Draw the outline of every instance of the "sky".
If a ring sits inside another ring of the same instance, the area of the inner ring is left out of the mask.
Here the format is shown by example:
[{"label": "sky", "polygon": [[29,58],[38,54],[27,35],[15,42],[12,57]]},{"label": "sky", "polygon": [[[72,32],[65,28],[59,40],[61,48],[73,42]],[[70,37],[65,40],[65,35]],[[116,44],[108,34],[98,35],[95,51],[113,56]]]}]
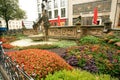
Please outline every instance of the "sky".
[{"label": "sky", "polygon": [[19,4],[21,9],[23,9],[26,13],[28,22],[29,21],[35,21],[36,20],[38,16],[37,11],[37,2],[36,1],[38,0],[19,0]]}]

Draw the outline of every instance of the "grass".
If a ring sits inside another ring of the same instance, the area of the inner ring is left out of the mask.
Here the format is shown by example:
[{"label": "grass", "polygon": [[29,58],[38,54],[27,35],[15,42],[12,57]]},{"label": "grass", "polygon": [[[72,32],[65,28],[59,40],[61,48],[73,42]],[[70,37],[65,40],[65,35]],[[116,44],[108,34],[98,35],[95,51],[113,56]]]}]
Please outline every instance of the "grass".
[{"label": "grass", "polygon": [[77,46],[76,42],[75,41],[65,40],[60,40],[62,41],[58,41],[54,43],[56,45],[61,48],[66,48],[72,46]]},{"label": "grass", "polygon": [[[75,46],[78,45],[74,42],[76,41],[63,40],[61,41],[56,41],[51,44],[46,44],[48,43],[44,44],[32,45],[24,47],[17,47],[15,48],[21,50],[26,49],[47,49],[60,48],[66,48],[71,46]],[[37,42],[39,41],[35,41],[33,42]]]}]

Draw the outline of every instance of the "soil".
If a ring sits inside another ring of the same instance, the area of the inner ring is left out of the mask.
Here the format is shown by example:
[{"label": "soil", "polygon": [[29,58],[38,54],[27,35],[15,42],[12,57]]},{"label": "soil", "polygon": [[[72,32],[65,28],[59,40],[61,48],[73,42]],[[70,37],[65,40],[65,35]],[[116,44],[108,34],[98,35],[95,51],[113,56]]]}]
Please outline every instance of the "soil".
[{"label": "soil", "polygon": [[[49,49],[47,50],[58,54],[59,55],[63,54],[62,53],[66,52],[66,48],[56,48],[52,49]],[[4,49],[5,52],[12,52],[17,50],[11,49]]]},{"label": "soil", "polygon": [[55,48],[53,49],[49,49],[49,51],[56,53],[59,55],[60,55],[65,52],[66,52],[66,48]]}]

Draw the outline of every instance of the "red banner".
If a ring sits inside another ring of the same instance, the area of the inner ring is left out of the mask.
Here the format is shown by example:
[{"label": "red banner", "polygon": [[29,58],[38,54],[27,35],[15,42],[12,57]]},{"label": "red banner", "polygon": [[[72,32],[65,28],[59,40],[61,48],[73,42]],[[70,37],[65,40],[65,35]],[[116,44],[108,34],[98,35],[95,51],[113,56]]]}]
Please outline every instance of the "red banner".
[{"label": "red banner", "polygon": [[58,16],[58,26],[60,26],[60,16]]},{"label": "red banner", "polygon": [[94,12],[93,21],[94,24],[97,24],[98,12],[97,8],[94,8]]}]

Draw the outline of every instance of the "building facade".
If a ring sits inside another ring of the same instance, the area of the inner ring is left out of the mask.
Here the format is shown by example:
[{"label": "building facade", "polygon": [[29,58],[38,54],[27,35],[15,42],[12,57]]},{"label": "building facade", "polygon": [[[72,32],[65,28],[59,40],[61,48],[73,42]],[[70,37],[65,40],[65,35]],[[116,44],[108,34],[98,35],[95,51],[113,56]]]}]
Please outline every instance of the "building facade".
[{"label": "building facade", "polygon": [[[67,7],[68,3],[67,5],[68,1],[69,0],[48,0],[47,4],[45,5],[48,12],[49,20],[52,26],[57,26],[58,24],[58,15],[60,19],[60,26],[66,25],[68,21],[67,20],[68,15],[67,17],[68,10],[67,12],[68,8],[67,10],[68,5]],[[38,12],[38,16],[41,17],[42,15],[42,10],[41,5],[42,7],[43,0],[37,0]]]},{"label": "building facade", "polygon": [[82,16],[82,21],[81,19],[82,23],[81,21],[82,25],[92,25],[93,23],[94,8],[97,8],[98,12],[99,25],[100,24],[101,26],[102,22],[103,22],[108,18],[110,17],[111,5],[111,0],[93,0],[90,2],[85,2],[77,4],[73,4],[73,22],[75,22],[76,17],[80,15]]},{"label": "building facade", "polygon": [[[22,21],[20,20],[9,20],[8,24],[9,28],[9,30],[20,29],[22,29]],[[6,24],[4,20],[2,19],[0,19],[0,27],[6,27]]]},{"label": "building facade", "polygon": [[23,26],[27,29],[33,29],[33,23],[34,25],[33,21],[31,21],[23,20]]},{"label": "building facade", "polygon": [[[94,13],[93,11],[95,7],[98,9],[98,23],[99,21],[98,25],[100,25],[104,24],[105,20],[110,19],[112,22],[112,28],[120,28],[120,0],[88,0],[90,1],[86,0],[82,1],[76,0],[73,2],[72,1],[73,5],[72,7],[73,11],[72,9],[73,13],[73,19],[72,17],[71,22],[73,22],[73,24],[75,23],[78,16],[81,16],[82,17],[81,24],[84,25],[92,25],[93,23],[93,17]],[[75,3],[78,2],[80,3]]]},{"label": "building facade", "polygon": [[119,28],[120,30],[120,0],[112,0],[111,8],[110,19],[112,20],[113,24],[112,23],[112,28],[114,28],[118,29]]},{"label": "building facade", "polygon": [[[51,25],[56,26],[58,23],[58,18],[56,17],[60,16],[60,23],[61,27],[63,25],[74,25],[77,21],[78,17],[81,16],[81,24],[84,25],[93,25],[93,18],[94,12],[94,8],[97,8],[98,12],[98,20],[97,18],[98,25],[103,25],[105,21],[106,20],[110,19],[112,22],[112,28],[120,28],[120,0],[48,0],[47,6],[46,9],[48,10],[49,20],[51,23]],[[38,0],[38,13],[40,17],[42,13],[41,6],[42,0]]]}]

